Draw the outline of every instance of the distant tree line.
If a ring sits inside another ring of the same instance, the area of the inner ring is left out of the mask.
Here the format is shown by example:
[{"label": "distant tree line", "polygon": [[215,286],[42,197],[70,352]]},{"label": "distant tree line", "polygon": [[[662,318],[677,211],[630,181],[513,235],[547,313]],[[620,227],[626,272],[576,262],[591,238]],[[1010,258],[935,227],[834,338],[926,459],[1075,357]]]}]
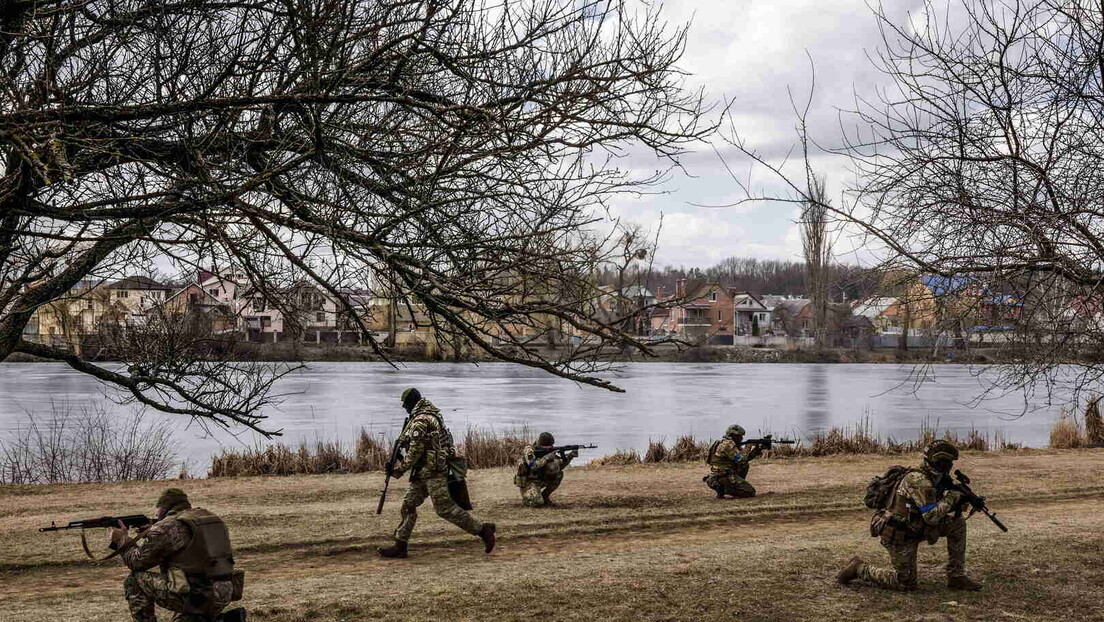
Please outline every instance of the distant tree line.
[{"label": "distant tree line", "polygon": [[[710,267],[705,268],[678,266],[655,268],[649,273],[640,275],[633,282],[641,282],[654,293],[661,287],[666,294],[674,293],[676,283],[680,278],[716,280],[723,285],[752,292],[758,295],[769,294],[798,296],[807,294],[805,262],[796,261],[739,257],[729,257]],[[881,273],[856,266],[834,264],[828,267],[829,294],[832,301],[853,300],[866,298],[875,294]],[[617,273],[612,270],[604,270],[597,275],[601,285],[617,285]]]}]

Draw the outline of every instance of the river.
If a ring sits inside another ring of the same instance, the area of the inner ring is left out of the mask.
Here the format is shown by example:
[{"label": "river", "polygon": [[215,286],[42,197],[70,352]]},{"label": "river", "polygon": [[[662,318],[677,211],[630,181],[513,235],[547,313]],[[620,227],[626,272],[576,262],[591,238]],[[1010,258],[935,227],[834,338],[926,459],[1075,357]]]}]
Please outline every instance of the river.
[{"label": "river", "polygon": [[[1012,441],[1031,446],[1046,446],[1052,422],[1062,409],[1060,395],[1053,406],[1044,399],[1026,400],[1022,394],[992,396],[976,404],[987,386],[974,367],[941,364],[928,369],[930,378],[917,386],[913,367],[888,364],[740,364],[651,363],[629,364],[610,376],[627,392],[619,394],[567,381],[536,370],[508,364],[407,363],[394,368],[383,363],[314,363],[278,384],[279,392],[288,394],[278,408],[269,409],[267,427],[282,430],[285,443],[319,439],[352,439],[362,427],[379,434],[393,433],[403,418],[398,396],[405,387],[414,386],[442,409],[450,426],[458,435],[469,425],[503,430],[525,426],[534,433],[551,429],[560,443],[597,443],[601,448],[585,458],[612,452],[618,448],[645,448],[650,438],[672,441],[681,434],[715,439],[729,423],[741,423],[751,436],[772,431],[777,436],[804,437],[830,427],[852,425],[867,417],[875,433],[896,438],[913,438],[923,423],[964,434],[973,428],[989,434],[1000,432]],[[111,393],[90,377],[53,363],[7,363],[0,365],[0,442],[26,423],[28,411],[40,421],[48,421],[54,405],[78,405],[95,402],[115,410],[130,410],[110,402]],[[174,417],[182,455],[190,461],[192,472],[205,473],[210,455],[225,447],[242,447],[258,442],[254,433],[205,432]]]}]

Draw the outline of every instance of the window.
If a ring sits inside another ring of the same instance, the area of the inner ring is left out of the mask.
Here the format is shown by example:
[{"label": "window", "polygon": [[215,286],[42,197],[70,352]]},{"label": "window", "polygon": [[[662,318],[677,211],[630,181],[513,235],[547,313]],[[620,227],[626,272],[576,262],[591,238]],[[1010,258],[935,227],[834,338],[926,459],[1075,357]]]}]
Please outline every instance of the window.
[{"label": "window", "polygon": [[713,302],[717,301],[717,292],[711,292],[709,295],[709,299],[712,303]]},{"label": "window", "polygon": [[126,298],[129,296],[129,292],[126,290],[117,290],[116,293],[116,297],[119,298]]},{"label": "window", "polygon": [[84,307],[88,310],[93,310],[93,301],[91,300],[86,300],[85,303],[86,307]]},{"label": "window", "polygon": [[190,304],[194,304],[198,303],[198,301],[199,297],[197,293],[190,293],[189,296],[189,302]]},{"label": "window", "polygon": [[325,320],[325,313],[323,312],[317,312],[316,315],[316,322],[324,322]]},{"label": "window", "polygon": [[217,298],[220,290],[217,288],[213,288],[208,290],[208,293],[212,296]]},{"label": "window", "polygon": [[266,304],[264,298],[254,298],[252,301],[252,307],[254,312],[262,312],[266,310]]}]

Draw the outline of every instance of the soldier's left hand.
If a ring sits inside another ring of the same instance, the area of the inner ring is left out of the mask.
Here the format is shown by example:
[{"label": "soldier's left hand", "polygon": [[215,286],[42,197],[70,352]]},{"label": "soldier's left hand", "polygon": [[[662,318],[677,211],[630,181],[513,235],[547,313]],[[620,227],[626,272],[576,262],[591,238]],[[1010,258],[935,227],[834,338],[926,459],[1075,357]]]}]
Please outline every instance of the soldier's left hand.
[{"label": "soldier's left hand", "polygon": [[127,539],[128,531],[126,527],[122,521],[117,521],[118,526],[114,527],[110,531],[110,538],[111,536],[110,544],[112,549],[116,548],[120,545]]},{"label": "soldier's left hand", "polygon": [[566,455],[567,458],[576,458],[580,455],[577,449],[573,450],[567,454]]}]

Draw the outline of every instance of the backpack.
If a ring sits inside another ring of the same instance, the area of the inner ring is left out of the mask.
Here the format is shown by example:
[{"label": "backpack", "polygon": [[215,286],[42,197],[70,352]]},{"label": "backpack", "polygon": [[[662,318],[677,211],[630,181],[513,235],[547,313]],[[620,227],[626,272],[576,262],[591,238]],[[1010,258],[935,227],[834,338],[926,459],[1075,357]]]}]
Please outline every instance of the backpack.
[{"label": "backpack", "polygon": [[905,475],[918,469],[896,465],[888,469],[884,475],[872,477],[866,488],[864,496],[864,504],[871,509],[886,509],[892,498],[893,493]]}]

